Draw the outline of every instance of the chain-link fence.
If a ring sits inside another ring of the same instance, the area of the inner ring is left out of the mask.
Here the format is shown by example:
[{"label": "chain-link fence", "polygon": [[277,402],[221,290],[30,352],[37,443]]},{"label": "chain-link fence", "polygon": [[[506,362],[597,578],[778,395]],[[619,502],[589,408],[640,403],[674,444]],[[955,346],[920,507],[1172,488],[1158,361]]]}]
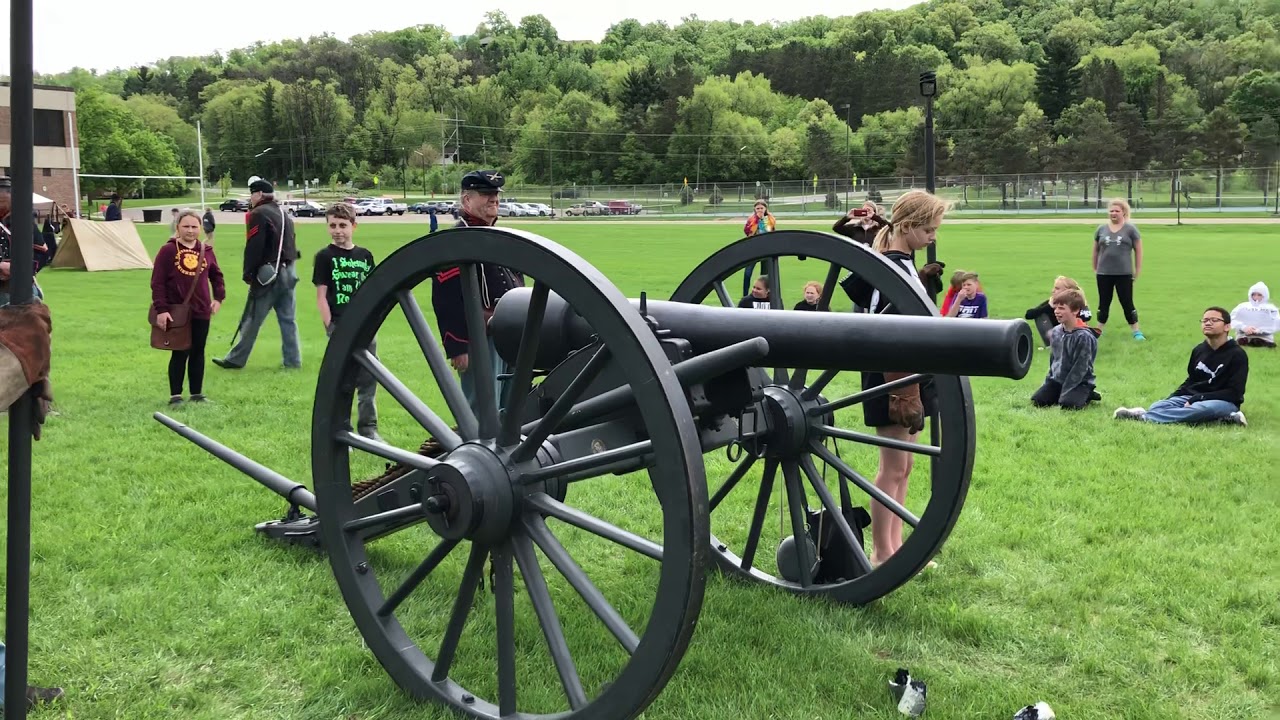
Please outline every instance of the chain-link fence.
[{"label": "chain-link fence", "polygon": [[[1104,213],[1110,199],[1125,198],[1136,211],[1237,212],[1280,212],[1277,200],[1279,166],[1217,170],[1203,168],[1166,171],[1101,171],[1061,173],[938,176],[935,193],[951,200],[956,211],[1022,214]],[[775,215],[827,215],[860,205],[870,199],[887,206],[906,190],[926,188],[925,176],[730,182],[707,181],[653,185],[602,185],[508,186],[505,198],[525,202],[548,202],[564,213],[592,215],[746,215],[758,199],[765,199]]]}]

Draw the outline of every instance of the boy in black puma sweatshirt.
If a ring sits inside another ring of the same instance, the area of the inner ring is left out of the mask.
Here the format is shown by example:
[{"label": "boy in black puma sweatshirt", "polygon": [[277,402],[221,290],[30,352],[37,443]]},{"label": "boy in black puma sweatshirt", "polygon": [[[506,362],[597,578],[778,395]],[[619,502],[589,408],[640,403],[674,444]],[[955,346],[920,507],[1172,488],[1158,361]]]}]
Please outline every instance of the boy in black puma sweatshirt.
[{"label": "boy in black puma sweatshirt", "polygon": [[1158,401],[1148,408],[1118,408],[1113,415],[1118,419],[1134,419],[1157,423],[1195,423],[1220,420],[1247,426],[1246,418],[1240,408],[1243,403],[1248,376],[1249,362],[1246,352],[1229,337],[1231,326],[1230,314],[1224,308],[1213,306],[1204,311],[1200,325],[1206,340],[1192,350],[1188,364],[1188,377],[1168,398]]}]

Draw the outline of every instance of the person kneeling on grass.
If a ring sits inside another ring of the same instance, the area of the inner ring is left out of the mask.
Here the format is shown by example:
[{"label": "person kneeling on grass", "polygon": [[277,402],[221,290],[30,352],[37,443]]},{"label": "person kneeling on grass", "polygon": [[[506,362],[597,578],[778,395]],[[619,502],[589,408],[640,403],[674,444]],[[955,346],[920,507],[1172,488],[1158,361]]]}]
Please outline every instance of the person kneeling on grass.
[{"label": "person kneeling on grass", "polygon": [[1076,290],[1068,289],[1057,292],[1052,299],[1052,307],[1059,324],[1050,329],[1050,368],[1043,385],[1032,395],[1031,402],[1038,407],[1060,406],[1067,409],[1082,409],[1091,401],[1101,399],[1094,391],[1096,380],[1093,369],[1097,351],[1097,338],[1084,327],[1078,316],[1085,304],[1082,294]]},{"label": "person kneeling on grass", "polygon": [[1150,408],[1118,408],[1113,415],[1118,419],[1134,419],[1157,423],[1195,423],[1219,420],[1246,425],[1246,419],[1239,407],[1243,404],[1248,376],[1249,363],[1247,353],[1230,337],[1231,326],[1230,315],[1224,308],[1213,306],[1204,310],[1201,325],[1205,341],[1191,350],[1187,380],[1170,396],[1153,404]]}]

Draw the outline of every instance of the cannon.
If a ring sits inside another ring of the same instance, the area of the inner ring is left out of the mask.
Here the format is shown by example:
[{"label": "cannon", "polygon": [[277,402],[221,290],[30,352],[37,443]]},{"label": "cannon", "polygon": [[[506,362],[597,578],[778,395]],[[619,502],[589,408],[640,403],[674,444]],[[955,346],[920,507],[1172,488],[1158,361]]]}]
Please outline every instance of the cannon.
[{"label": "cannon", "polygon": [[[256,526],[265,536],[321,550],[367,647],[403,691],[475,718],[538,717],[621,720],[639,715],[667,685],[691,641],[711,567],[746,582],[855,605],[876,601],[909,581],[938,553],[958,518],[973,471],[976,422],[968,376],[1024,378],[1031,363],[1031,333],[1024,321],[942,319],[917,282],[861,244],[824,232],[782,231],[735,241],[699,264],[665,301],[624,297],[601,273],[574,253],[545,238],[513,229],[458,227],[406,244],[379,264],[356,293],[329,341],[319,373],[311,422],[311,489],[161,414],[155,419],[289,500],[285,517]],[[472,339],[490,334],[507,372],[499,373],[488,352],[471,353],[477,396],[469,405],[414,292],[435,272],[457,267],[462,278],[464,315]],[[932,383],[938,399],[926,442],[909,443],[847,428],[862,402],[913,383]],[[427,439],[416,450],[362,437],[349,429],[355,368],[367,370]],[[865,468],[883,447],[905,450],[928,463],[905,502],[898,502],[869,481]],[[865,550],[869,503],[887,506],[910,530],[900,550],[873,569]],[[840,281],[853,272],[874,286],[898,315],[834,311]],[[532,282],[503,296],[487,319],[480,298],[478,263],[507,265]],[[737,309],[724,283],[761,262],[771,288],[770,309]],[[385,335],[375,356],[367,350],[380,330],[401,321],[422,359],[398,373],[390,369]],[[782,277],[823,277],[822,313],[784,310]],[[353,455],[383,458],[389,470],[371,481],[352,477]],[[848,391],[860,370],[913,373],[880,386]]]}]

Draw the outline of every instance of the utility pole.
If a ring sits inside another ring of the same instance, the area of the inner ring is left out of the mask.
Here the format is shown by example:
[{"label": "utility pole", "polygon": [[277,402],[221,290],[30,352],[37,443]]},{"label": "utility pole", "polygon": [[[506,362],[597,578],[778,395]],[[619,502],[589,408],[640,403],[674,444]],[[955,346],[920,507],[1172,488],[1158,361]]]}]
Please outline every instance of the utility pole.
[{"label": "utility pole", "polygon": [[[851,111],[851,103],[844,103],[841,108],[846,110],[846,181],[852,182],[850,135]],[[847,185],[846,194],[846,201],[845,208],[848,209],[849,205],[849,189]]]}]

